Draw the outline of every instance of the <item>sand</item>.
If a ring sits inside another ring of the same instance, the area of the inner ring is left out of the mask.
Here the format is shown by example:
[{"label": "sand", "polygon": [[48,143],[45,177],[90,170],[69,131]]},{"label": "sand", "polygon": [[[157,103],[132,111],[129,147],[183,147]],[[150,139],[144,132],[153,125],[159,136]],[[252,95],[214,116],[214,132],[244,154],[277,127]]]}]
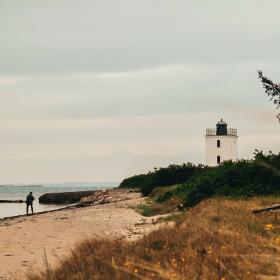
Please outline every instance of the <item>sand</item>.
[{"label": "sand", "polygon": [[0,279],[25,279],[28,272],[31,270],[45,269],[44,256],[46,253],[47,259],[51,266],[56,266],[61,258],[70,252],[73,247],[79,242],[87,238],[111,238],[133,240],[154,229],[155,227],[155,218],[147,218],[142,216],[133,209],[136,205],[143,203],[144,198],[138,193],[124,192],[117,202],[106,204],[73,209],[68,209],[36,215],[24,216],[13,219],[9,219],[4,221],[0,221]]}]

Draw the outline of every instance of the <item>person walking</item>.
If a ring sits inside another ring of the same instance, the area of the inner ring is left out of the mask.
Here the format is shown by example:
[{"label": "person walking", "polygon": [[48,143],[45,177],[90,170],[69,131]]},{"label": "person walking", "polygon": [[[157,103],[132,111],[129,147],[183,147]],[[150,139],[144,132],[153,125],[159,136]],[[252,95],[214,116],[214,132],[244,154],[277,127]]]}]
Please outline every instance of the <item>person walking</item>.
[{"label": "person walking", "polygon": [[34,198],[32,194],[32,192],[30,192],[30,193],[26,198],[26,212],[28,216],[29,205],[31,207],[32,215],[33,213],[33,204]]}]

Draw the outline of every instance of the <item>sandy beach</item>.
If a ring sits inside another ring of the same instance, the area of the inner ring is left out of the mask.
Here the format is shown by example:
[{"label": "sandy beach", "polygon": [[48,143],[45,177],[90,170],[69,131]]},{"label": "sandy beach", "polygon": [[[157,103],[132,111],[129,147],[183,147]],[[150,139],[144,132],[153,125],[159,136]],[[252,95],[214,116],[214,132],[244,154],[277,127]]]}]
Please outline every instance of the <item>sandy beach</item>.
[{"label": "sandy beach", "polygon": [[122,193],[118,192],[118,197],[116,202],[105,204],[50,212],[37,215],[24,216],[0,221],[0,279],[25,279],[27,273],[31,270],[43,269],[45,267],[44,262],[45,253],[48,261],[51,266],[55,266],[58,262],[60,258],[69,253],[76,244],[84,239],[93,237],[100,238],[111,238],[133,240],[155,228],[155,217],[151,218],[147,218],[142,216],[133,209],[136,205],[141,204],[144,200],[140,193],[126,191],[122,191]]}]

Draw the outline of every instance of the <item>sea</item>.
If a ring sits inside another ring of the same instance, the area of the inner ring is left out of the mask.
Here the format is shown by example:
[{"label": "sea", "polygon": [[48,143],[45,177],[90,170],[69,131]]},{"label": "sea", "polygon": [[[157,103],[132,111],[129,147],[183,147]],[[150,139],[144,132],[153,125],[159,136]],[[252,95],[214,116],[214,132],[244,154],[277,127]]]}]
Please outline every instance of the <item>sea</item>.
[{"label": "sea", "polygon": [[[34,212],[41,212],[58,209],[68,205],[58,205],[40,204],[38,198],[42,195],[46,193],[64,192],[83,191],[105,189],[116,187],[120,184],[117,182],[99,182],[97,183],[62,183],[40,184],[35,184],[29,185],[25,184],[9,185],[0,185],[0,200],[25,200],[26,196],[31,192],[32,192],[35,199],[33,204]],[[0,203],[0,218],[10,217],[20,215],[24,215],[26,212],[26,203]]]}]

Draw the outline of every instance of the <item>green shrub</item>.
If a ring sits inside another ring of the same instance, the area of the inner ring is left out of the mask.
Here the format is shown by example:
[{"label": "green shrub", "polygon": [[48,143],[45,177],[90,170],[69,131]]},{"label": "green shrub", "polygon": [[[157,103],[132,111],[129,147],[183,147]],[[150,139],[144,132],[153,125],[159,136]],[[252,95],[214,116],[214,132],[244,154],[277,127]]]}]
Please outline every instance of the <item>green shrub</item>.
[{"label": "green shrub", "polygon": [[175,196],[181,198],[184,202],[184,208],[191,207],[202,200],[213,196],[240,197],[247,197],[269,195],[280,195],[280,154],[274,154],[270,152],[267,156],[261,151],[256,150],[254,158],[250,160],[240,160],[236,162],[228,161],[216,167],[209,167],[201,165],[196,166],[190,163],[181,165],[171,165],[166,168],[155,169],[154,172],[135,176],[126,179],[121,183],[120,187],[139,187],[144,195],[149,195],[154,188],[158,187],[165,187],[169,185],[178,185],[168,188],[155,199],[159,203],[163,203]]},{"label": "green shrub", "polygon": [[153,172],[148,172],[150,173],[138,175],[127,178],[122,181],[119,187],[122,188],[140,188],[142,192],[145,196],[150,194],[154,188],[167,186],[184,183],[190,178],[197,172],[208,168],[200,164],[197,166],[193,164],[189,163],[188,164],[176,165],[170,165],[164,168],[158,168],[160,169],[155,168]]},{"label": "green shrub", "polygon": [[141,214],[142,215],[148,217],[154,215],[154,210],[150,205],[146,204],[142,204],[138,206],[139,211]]},{"label": "green shrub", "polygon": [[266,156],[261,153],[261,155],[257,154],[253,160],[242,160],[235,162],[226,162],[219,166],[212,168],[201,174],[197,174],[191,178],[188,182],[179,187],[173,191],[174,196],[182,192],[185,198],[185,207],[191,207],[202,199],[214,196],[248,197],[267,195],[280,195],[280,153],[277,155],[270,154]]},{"label": "green shrub", "polygon": [[165,192],[163,195],[161,195],[155,200],[159,203],[161,203],[171,198],[173,195],[171,191],[169,191]]}]

